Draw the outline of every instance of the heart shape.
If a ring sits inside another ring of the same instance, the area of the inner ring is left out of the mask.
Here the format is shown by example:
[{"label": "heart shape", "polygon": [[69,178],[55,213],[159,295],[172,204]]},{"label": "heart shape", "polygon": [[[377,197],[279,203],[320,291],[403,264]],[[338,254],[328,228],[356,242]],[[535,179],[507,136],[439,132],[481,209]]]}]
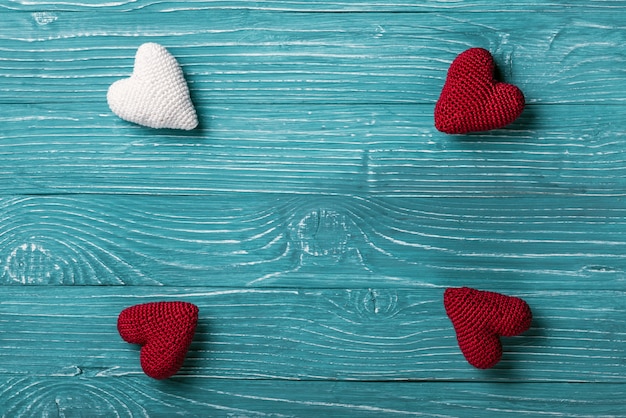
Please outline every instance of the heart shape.
[{"label": "heart shape", "polygon": [[135,305],[125,309],[119,314],[117,326],[121,337],[127,342],[141,345],[140,361],[142,368],[147,375],[156,379],[165,379],[175,374],[181,368],[194,335],[198,318],[199,308],[191,303],[176,301],[178,302],[157,302]]},{"label": "heart shape", "polygon": [[107,99],[110,109],[122,119],[145,126],[153,128],[164,128],[190,130],[195,128],[198,124],[196,112],[190,98],[189,90],[181,68],[175,58],[161,45],[154,43],[145,43],[137,49],[133,72],[130,78],[118,80],[108,88]]},{"label": "heart shape", "polygon": [[502,357],[502,346],[499,336],[515,336],[529,329],[532,321],[532,313],[527,303],[522,299],[493,292],[483,291],[464,287],[462,288],[447,288],[444,293],[444,304],[446,312],[454,327],[460,349],[469,363],[477,368],[484,369],[490,368],[496,365]]},{"label": "heart shape", "polygon": [[435,107],[435,126],[439,131],[450,134],[464,134],[469,132],[482,131],[501,128],[513,122],[523,111],[525,104],[524,96],[520,89],[513,85],[494,80],[495,63],[492,56],[487,50],[480,48],[471,48],[458,55],[450,66],[444,86]]}]

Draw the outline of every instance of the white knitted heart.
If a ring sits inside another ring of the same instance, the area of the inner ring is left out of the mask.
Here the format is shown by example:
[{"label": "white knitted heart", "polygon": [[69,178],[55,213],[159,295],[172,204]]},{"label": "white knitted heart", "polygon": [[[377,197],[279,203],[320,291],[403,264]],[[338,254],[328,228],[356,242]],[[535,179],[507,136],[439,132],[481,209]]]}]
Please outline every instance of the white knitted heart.
[{"label": "white knitted heart", "polygon": [[195,128],[198,124],[196,112],[190,98],[189,90],[178,62],[163,46],[155,43],[145,43],[137,50],[133,72],[130,78],[118,80],[108,88],[107,99],[110,109],[122,119],[145,126],[153,128],[164,128],[190,130]]}]

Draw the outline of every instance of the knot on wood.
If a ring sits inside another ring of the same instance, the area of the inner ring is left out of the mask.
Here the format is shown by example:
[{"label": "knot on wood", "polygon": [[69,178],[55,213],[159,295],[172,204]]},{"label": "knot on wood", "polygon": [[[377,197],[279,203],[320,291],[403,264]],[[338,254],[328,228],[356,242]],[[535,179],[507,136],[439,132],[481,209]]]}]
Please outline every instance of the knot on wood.
[{"label": "knot on wood", "polygon": [[2,274],[2,282],[9,284],[13,283],[24,284],[59,284],[63,283],[64,270],[57,259],[45,248],[41,245],[34,243],[25,243],[14,248],[6,258]]},{"label": "knot on wood", "polygon": [[342,259],[348,251],[348,245],[351,237],[350,228],[350,223],[346,215],[331,209],[317,209],[309,212],[303,217],[292,227],[293,233],[293,240],[303,255],[314,257],[319,262],[321,258],[327,262],[336,262]]},{"label": "knot on wood", "polygon": [[56,21],[58,17],[55,13],[47,12],[33,12],[32,16],[37,25],[41,26],[45,26]]},{"label": "knot on wood", "polygon": [[391,317],[397,313],[398,309],[398,296],[395,291],[384,289],[385,290],[368,289],[367,290],[359,291],[353,294],[353,302],[355,303],[357,311],[360,315],[365,317],[382,319]]}]

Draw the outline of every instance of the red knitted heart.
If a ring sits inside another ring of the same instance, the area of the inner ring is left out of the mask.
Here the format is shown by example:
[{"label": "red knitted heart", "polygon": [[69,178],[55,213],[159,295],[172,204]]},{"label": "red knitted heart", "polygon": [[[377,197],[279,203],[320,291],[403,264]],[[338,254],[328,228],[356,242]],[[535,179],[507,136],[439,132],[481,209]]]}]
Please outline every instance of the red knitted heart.
[{"label": "red knitted heart", "polygon": [[445,310],[455,329],[459,346],[464,356],[471,365],[481,369],[486,369],[495,366],[502,357],[502,347],[499,336],[515,336],[527,330],[530,326],[532,319],[532,314],[530,308],[526,302],[520,298],[508,296],[497,293],[462,287],[464,288],[449,288],[445,290],[444,297]]},{"label": "red knitted heart", "polygon": [[446,81],[438,101],[435,107],[435,127],[440,131],[450,134],[461,134],[477,131],[483,131],[501,128],[511,123],[522,113],[525,103],[524,96],[520,89],[513,85],[495,81],[494,76],[495,64],[492,56],[487,50],[480,48],[471,48],[458,55],[449,68]]},{"label": "red knitted heart", "polygon": [[119,315],[117,327],[122,338],[129,343],[142,345],[140,356],[141,367],[147,375],[156,379],[165,379],[175,374],[181,367],[193,338],[197,323],[199,310],[195,305],[185,302],[155,302],[132,306],[123,310]]}]

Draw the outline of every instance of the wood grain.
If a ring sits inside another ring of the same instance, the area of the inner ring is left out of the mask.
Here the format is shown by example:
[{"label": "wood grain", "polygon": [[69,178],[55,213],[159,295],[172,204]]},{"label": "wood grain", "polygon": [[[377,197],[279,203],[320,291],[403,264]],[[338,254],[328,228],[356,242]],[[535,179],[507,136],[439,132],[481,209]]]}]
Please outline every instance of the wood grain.
[{"label": "wood grain", "polygon": [[[195,99],[212,103],[358,103],[362,104],[409,103],[434,104],[443,84],[448,67],[457,54],[470,47],[485,47],[494,53],[501,78],[520,87],[530,103],[622,103],[626,92],[626,58],[619,52],[626,38],[622,16],[610,10],[599,10],[593,13],[565,11],[556,14],[531,12],[447,14],[431,13],[297,13],[250,10],[227,10],[184,10],[165,13],[106,13],[95,11],[56,13],[41,23],[36,14],[21,12],[4,13],[0,27],[0,102],[9,103],[103,103],[108,86],[117,79],[130,75],[136,50],[141,43],[152,41],[162,43],[177,57],[183,67]],[[599,67],[597,62],[611,62]]]},{"label": "wood grain", "polygon": [[622,290],[626,265],[623,233],[626,214],[620,199],[595,197],[559,198],[520,198],[505,202],[500,199],[453,199],[369,198],[338,196],[293,196],[265,194],[244,194],[247,205],[225,193],[202,196],[105,196],[93,195],[16,197],[0,199],[0,283],[14,285],[150,285],[295,287],[299,288],[360,286],[407,287],[454,285],[501,287],[512,291],[564,289],[581,290]]},{"label": "wood grain", "polygon": [[[514,10],[529,11],[555,11],[560,12],[582,5],[578,2],[569,0],[553,0],[539,3],[532,0],[519,0],[508,2],[504,5],[488,0],[451,1],[447,0],[428,0],[417,3],[395,1],[359,0],[317,0],[313,2],[286,0],[271,0],[259,2],[228,0],[120,0],[103,2],[98,0],[67,1],[45,0],[34,2],[26,0],[9,0],[0,5],[0,9],[4,8],[13,11],[33,11],[38,12],[42,10],[67,11],[134,11],[167,12],[179,10],[245,10],[329,12],[382,12],[386,11],[405,12],[443,12],[447,13],[486,12],[496,13]],[[585,10],[618,10],[626,4],[623,0],[591,0],[584,4]]]},{"label": "wood grain", "polygon": [[472,415],[511,417],[530,417],[546,415],[588,417],[623,417],[623,384],[601,384],[602,390],[592,392],[593,385],[560,383],[530,384],[440,382],[436,384],[420,382],[388,382],[384,384],[368,382],[332,382],[249,380],[235,381],[215,379],[174,378],[160,385],[154,385],[141,378],[119,378],[112,382],[99,378],[78,377],[17,377],[0,380],[0,400],[5,406],[6,416],[18,416],[26,414],[41,416],[64,416],[79,415],[85,410],[75,405],[84,405],[92,417],[176,416],[205,417],[298,417],[312,415],[379,417],[384,416],[421,416],[445,418]]},{"label": "wood grain", "polygon": [[460,353],[453,330],[443,308],[443,288],[401,289],[298,289],[184,288],[173,286],[165,288],[67,287],[4,287],[0,321],[3,331],[0,343],[0,375],[26,374],[35,376],[76,375],[96,378],[143,377],[138,358],[138,348],[122,341],[116,330],[117,315],[127,306],[157,300],[183,300],[197,304],[201,312],[198,329],[180,376],[228,379],[352,381],[389,381],[564,382],[589,382],[625,383],[625,323],[626,298],[623,291],[562,291],[518,293],[532,306],[534,320],[532,328],[521,336],[504,339],[505,356],[495,368],[486,372],[471,367]]},{"label": "wood grain", "polygon": [[513,125],[506,129],[463,137],[449,136],[435,131],[431,105],[354,106],[346,105],[309,105],[301,107],[270,105],[242,105],[198,107],[204,129],[190,133],[156,132],[124,122],[113,116],[103,102],[93,110],[85,110],[82,104],[5,106],[1,115],[0,152],[3,183],[2,195],[60,193],[176,194],[183,195],[222,192],[249,192],[419,198],[445,197],[520,198],[529,196],[623,198],[625,185],[624,136],[626,113],[623,106],[599,106],[537,105],[529,107]]},{"label": "wood grain", "polygon": [[[0,3],[0,417],[133,416],[291,416],[539,416],[626,417],[625,231],[626,31],[623,0],[497,2],[492,0],[399,2],[368,0],[265,1],[159,0],[7,0]],[[465,136],[447,136],[434,130],[432,113],[450,63],[459,52],[474,46],[490,49],[498,65],[497,78],[520,86],[528,102],[522,117],[505,129]],[[181,63],[200,117],[200,129],[190,132],[156,131],[129,124],[112,115],[105,101],[109,84],[131,74],[136,47],[148,41],[163,43]],[[475,370],[462,358],[441,299],[447,286],[468,286],[523,297],[534,311],[533,327],[521,336],[504,339],[505,357],[493,370]],[[123,308],[147,301],[183,299],[200,306],[199,328],[181,373],[166,381],[152,381],[141,372],[138,347],[123,342],[116,331],[116,317]]]}]

